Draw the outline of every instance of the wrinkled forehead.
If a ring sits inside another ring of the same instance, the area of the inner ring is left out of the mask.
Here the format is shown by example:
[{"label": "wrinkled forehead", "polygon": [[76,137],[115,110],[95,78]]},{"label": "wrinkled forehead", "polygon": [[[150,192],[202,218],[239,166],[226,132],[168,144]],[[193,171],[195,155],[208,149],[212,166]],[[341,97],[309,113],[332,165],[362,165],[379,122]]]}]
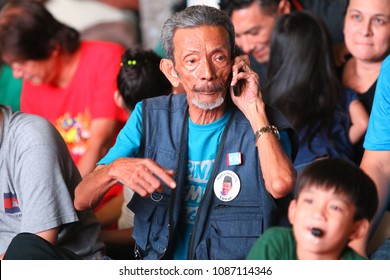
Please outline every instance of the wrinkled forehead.
[{"label": "wrinkled forehead", "polygon": [[364,0],[350,0],[349,2],[348,0],[347,10],[355,9],[363,13],[371,14],[376,15],[390,16],[390,0],[368,0],[370,1]]},{"label": "wrinkled forehead", "polygon": [[204,47],[208,45],[213,45],[225,48],[231,51],[229,35],[228,32],[224,26],[216,25],[218,26],[206,25],[202,25],[202,26],[190,28],[180,28],[176,29],[173,38],[174,53],[177,46],[178,47],[184,46],[193,48],[200,47],[198,48]]}]

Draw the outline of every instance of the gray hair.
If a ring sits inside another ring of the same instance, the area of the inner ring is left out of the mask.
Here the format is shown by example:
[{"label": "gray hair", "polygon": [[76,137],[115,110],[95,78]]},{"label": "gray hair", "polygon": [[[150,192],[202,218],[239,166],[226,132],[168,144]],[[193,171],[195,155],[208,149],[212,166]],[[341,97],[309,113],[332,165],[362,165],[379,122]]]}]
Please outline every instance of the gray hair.
[{"label": "gray hair", "polygon": [[191,6],[171,16],[164,24],[161,33],[161,40],[163,49],[169,59],[174,60],[173,52],[174,54],[173,38],[177,29],[194,28],[205,26],[223,26],[228,33],[231,49],[231,54],[233,58],[235,42],[235,34],[234,27],[229,17],[225,12],[213,7],[202,5],[194,5],[196,6]]}]

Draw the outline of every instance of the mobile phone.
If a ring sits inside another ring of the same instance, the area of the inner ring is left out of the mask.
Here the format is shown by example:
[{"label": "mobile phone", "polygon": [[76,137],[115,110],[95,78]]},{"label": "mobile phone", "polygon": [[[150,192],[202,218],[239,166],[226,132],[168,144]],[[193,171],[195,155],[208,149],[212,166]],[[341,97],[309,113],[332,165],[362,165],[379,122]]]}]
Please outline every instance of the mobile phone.
[{"label": "mobile phone", "polygon": [[240,85],[240,81],[238,81],[234,87],[233,85],[233,90],[234,96],[239,96],[241,89]]},{"label": "mobile phone", "polygon": [[[234,87],[233,85],[233,90],[234,96],[239,96],[239,95],[241,91],[241,85],[242,81],[238,81]],[[243,51],[236,45],[235,44],[234,53],[234,57],[238,56],[239,55],[243,54]],[[241,68],[240,70],[239,68],[239,72],[242,72]]]}]

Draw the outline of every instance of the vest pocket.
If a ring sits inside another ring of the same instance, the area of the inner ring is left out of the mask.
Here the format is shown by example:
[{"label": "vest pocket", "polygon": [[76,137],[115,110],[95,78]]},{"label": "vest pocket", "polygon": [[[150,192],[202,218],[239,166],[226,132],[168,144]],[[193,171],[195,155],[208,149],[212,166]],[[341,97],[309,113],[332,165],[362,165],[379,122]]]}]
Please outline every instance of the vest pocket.
[{"label": "vest pocket", "polygon": [[[147,256],[147,258],[155,258],[165,252],[168,241],[168,217],[169,195],[165,194],[155,193],[154,200],[151,198],[145,198],[135,195],[128,205],[128,208],[133,211],[135,215],[134,220],[134,229],[133,236],[141,253],[142,256]],[[155,197],[159,198],[157,203]]]},{"label": "vest pocket", "polygon": [[[209,237],[204,242],[200,243],[197,249],[197,258],[207,257],[210,259],[220,259],[224,260],[233,259],[245,259],[245,258],[251,247],[263,231],[263,221],[262,208],[259,206],[243,206],[223,205],[222,207],[218,206],[214,209],[214,212],[210,218],[210,228]],[[208,248],[207,253],[204,251]]]},{"label": "vest pocket", "polygon": [[151,158],[152,159],[163,167],[167,169],[171,169],[175,170],[178,157],[178,155],[176,152],[168,150],[164,150],[163,148],[157,148],[149,146],[146,150],[145,155],[145,157]]}]

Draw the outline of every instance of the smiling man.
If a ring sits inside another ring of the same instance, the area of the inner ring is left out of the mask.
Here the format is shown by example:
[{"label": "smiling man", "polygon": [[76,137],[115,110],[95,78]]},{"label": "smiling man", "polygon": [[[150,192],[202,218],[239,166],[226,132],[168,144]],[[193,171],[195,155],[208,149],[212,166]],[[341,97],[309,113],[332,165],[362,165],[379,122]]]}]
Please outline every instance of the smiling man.
[{"label": "smiling man", "polygon": [[290,12],[290,4],[288,0],[221,0],[219,4],[221,9],[228,13],[233,23],[235,30],[235,39],[236,43],[242,50],[245,54],[249,55],[252,68],[253,68],[260,78],[260,84],[264,86],[266,71],[270,53],[270,41],[272,32],[278,16]]},{"label": "smiling man", "polygon": [[[276,206],[275,201],[288,195],[292,190],[295,180],[295,172],[290,161],[296,154],[295,133],[282,114],[263,103],[257,74],[250,68],[248,56],[234,56],[234,28],[228,16],[218,9],[206,6],[192,6],[168,18],[162,29],[162,42],[167,58],[163,58],[159,66],[174,87],[181,83],[186,93],[143,100],[137,105],[128,122],[119,135],[116,143],[91,174],[85,177],[76,190],[75,205],[78,210],[94,207],[113,184],[120,182],[136,192],[128,207],[136,214],[133,237],[136,241],[136,257],[147,259],[243,259],[257,236],[261,235],[264,229],[279,223],[274,217],[287,217]],[[222,201],[214,192],[214,184],[221,186],[219,179],[225,173],[231,175],[241,185],[237,196],[228,201]],[[239,82],[241,89],[237,97],[230,88]],[[245,160],[232,160],[242,155]]]}]

